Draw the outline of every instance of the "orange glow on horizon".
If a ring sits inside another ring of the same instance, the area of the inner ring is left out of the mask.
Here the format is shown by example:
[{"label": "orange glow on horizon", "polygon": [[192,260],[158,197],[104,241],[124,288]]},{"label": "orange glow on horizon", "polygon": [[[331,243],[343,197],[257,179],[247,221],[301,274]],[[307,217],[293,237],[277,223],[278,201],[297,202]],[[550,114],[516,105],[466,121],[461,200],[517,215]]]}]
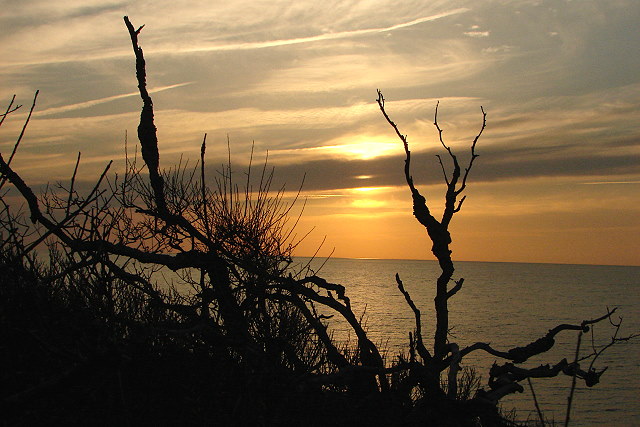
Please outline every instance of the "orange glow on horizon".
[{"label": "orange glow on horizon", "polygon": [[[454,260],[500,262],[536,262],[570,264],[640,265],[640,242],[636,237],[640,232],[636,217],[631,213],[617,213],[617,221],[625,226],[611,227],[612,210],[601,207],[600,196],[586,193],[579,199],[566,200],[562,192],[549,192],[547,186],[536,183],[526,185],[521,182],[507,183],[478,183],[469,188],[469,198],[460,213],[456,215],[450,229]],[[299,224],[299,231],[314,231],[297,249],[296,255],[304,256],[314,254],[325,236],[327,240],[318,255],[347,258],[412,259],[434,259],[430,249],[431,243],[425,231],[412,215],[411,199],[403,186],[393,187],[360,187],[330,191],[334,197],[311,199]],[[429,198],[433,214],[437,217],[441,211],[441,200],[437,199],[438,189],[427,186],[420,189]],[[622,254],[611,249],[617,245],[628,249]],[[624,204],[623,191],[618,204]],[[610,188],[607,192],[610,199],[614,197]]]}]

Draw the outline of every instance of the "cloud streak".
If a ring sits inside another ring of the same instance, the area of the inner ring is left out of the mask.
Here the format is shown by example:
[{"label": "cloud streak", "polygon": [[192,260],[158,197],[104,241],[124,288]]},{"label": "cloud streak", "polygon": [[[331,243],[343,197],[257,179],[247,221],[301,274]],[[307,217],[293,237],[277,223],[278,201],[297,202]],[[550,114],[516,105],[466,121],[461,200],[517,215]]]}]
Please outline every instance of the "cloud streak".
[{"label": "cloud streak", "polygon": [[232,51],[262,49],[267,48],[331,40],[341,39],[386,32],[390,32],[399,29],[410,27],[423,23],[437,20],[442,18],[467,12],[470,9],[464,8],[458,8],[453,10],[425,17],[420,18],[407,22],[394,25],[388,27],[372,28],[329,33],[314,36],[258,42],[251,42],[220,45],[203,46],[192,48],[188,48],[178,49],[177,52],[183,53],[217,51]]},{"label": "cloud streak", "polygon": [[[350,38],[373,34],[384,33],[411,27],[424,23],[468,12],[469,8],[457,8],[452,10],[432,15],[422,17],[409,21],[385,27],[379,27],[326,33],[313,36],[286,39],[270,40],[255,42],[247,42],[224,44],[218,44],[194,46],[175,46],[155,48],[149,47],[144,50],[148,54],[182,54],[206,52],[242,51],[263,49],[284,46]],[[99,53],[66,54],[60,57],[50,58],[43,57],[30,61],[5,62],[0,68],[54,64],[69,62],[81,62],[120,58],[130,56],[130,50],[121,50],[103,51]]]},{"label": "cloud streak", "polygon": [[[36,116],[46,116],[68,112],[92,107],[98,105],[104,104],[113,101],[139,95],[138,91],[116,95],[68,105],[49,108],[35,113]],[[149,90],[149,93],[158,93],[164,91],[189,85],[194,82],[185,82],[177,84],[160,87]]]},{"label": "cloud streak", "polygon": [[[545,151],[536,154],[532,153],[525,147],[516,147],[482,146],[480,150],[481,158],[475,166],[470,181],[474,183],[521,182],[528,179],[551,178],[559,178],[570,181],[577,179],[585,179],[579,184],[637,184],[637,166],[640,162],[640,155],[612,155],[604,157],[595,153],[583,153],[579,146],[567,148],[564,156],[549,157]],[[401,172],[404,165],[404,156],[399,145],[396,154],[370,159],[327,158],[306,160],[300,159],[296,163],[276,165],[276,178],[284,183],[295,184],[305,175],[304,188],[309,191],[333,191],[342,189],[362,187],[384,187],[405,186],[404,178]],[[435,156],[442,152],[436,147],[424,152],[412,152],[413,175],[417,185],[443,185],[443,178]]]}]

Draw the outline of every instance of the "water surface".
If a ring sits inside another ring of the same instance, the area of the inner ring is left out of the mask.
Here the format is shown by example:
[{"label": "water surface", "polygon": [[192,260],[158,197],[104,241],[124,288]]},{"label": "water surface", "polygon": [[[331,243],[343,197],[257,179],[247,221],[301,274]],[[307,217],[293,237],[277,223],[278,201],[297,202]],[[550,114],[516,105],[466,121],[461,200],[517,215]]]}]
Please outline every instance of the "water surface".
[{"label": "water surface", "polygon": [[[494,348],[502,350],[525,345],[545,334],[548,330],[561,323],[579,324],[583,320],[598,317],[606,313],[607,307],[618,307],[619,314],[624,317],[621,335],[627,335],[640,331],[640,267],[509,263],[457,262],[454,278],[464,277],[464,287],[449,301],[451,340],[464,347],[478,341],[489,342]],[[408,348],[408,333],[414,329],[415,320],[395,282],[395,274],[399,273],[407,290],[422,313],[423,336],[426,344],[431,344],[434,331],[433,298],[435,294],[435,283],[439,270],[436,261],[396,260],[330,259],[318,274],[329,280],[345,285],[356,315],[363,315],[370,335],[375,342],[384,344],[392,355]],[[582,384],[577,388],[572,411],[572,425],[633,425],[640,422],[640,339],[611,347],[598,360],[596,368],[610,367],[596,387],[588,388]],[[547,417],[563,423],[571,378],[562,374],[554,379],[533,379],[534,390]],[[531,359],[521,366],[530,368],[545,363],[558,363],[563,357],[572,360],[576,349],[577,332],[567,331],[557,335],[556,345],[551,351]],[[518,408],[520,419],[535,417],[532,396],[525,381],[525,392],[502,399],[504,408]],[[465,365],[476,367],[486,383],[489,368],[496,358],[483,352],[477,352],[465,358]],[[607,323],[594,326],[595,344],[607,344],[613,331]],[[584,335],[581,354],[591,352],[591,334]],[[344,325],[333,321],[336,337],[344,337]],[[318,267],[325,260],[314,260],[312,265]],[[308,259],[296,258],[296,262],[306,263]]]}]

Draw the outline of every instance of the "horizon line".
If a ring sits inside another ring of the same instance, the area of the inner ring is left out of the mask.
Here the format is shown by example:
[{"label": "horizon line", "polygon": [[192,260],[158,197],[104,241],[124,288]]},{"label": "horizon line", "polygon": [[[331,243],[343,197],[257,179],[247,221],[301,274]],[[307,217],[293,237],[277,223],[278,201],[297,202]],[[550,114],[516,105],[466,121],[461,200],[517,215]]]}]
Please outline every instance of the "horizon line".
[{"label": "horizon line", "polygon": [[[532,261],[489,261],[469,260],[464,260],[459,259],[452,262],[479,263],[524,264],[539,264],[558,265],[591,266],[622,267],[640,267],[640,264],[606,264],[584,263],[558,262]],[[422,261],[437,262],[437,259],[413,258],[390,258],[368,257],[324,256],[316,256],[314,257],[302,255],[294,255],[293,258],[315,258],[324,260],[331,259],[374,261]]]}]

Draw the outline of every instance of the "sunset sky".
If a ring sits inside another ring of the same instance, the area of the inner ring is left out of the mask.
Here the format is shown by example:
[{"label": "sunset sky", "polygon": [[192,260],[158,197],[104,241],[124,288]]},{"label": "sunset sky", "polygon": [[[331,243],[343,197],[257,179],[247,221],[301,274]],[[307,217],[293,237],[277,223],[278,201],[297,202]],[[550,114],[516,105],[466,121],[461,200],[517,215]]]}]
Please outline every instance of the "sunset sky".
[{"label": "sunset sky", "polygon": [[298,188],[306,172],[302,198],[307,200],[297,235],[311,234],[299,245],[297,255],[310,255],[325,238],[320,254],[347,257],[432,259],[428,237],[412,216],[410,194],[403,181],[404,150],[375,103],[377,88],[385,93],[387,111],[411,142],[415,181],[435,212],[441,211],[445,186],[435,154],[442,153],[432,121],[436,102],[440,100],[439,119],[445,139],[464,160],[482,121],[481,105],[487,113],[487,128],[477,147],[478,157],[471,174],[465,203],[452,224],[453,260],[640,265],[640,2],[636,0],[432,0],[358,1],[354,0],[186,1],[9,0],[0,2],[0,97],[6,105],[14,93],[25,107],[0,129],[0,152],[9,152],[35,91],[40,90],[37,108],[13,167],[33,186],[70,178],[78,151],[82,151],[81,177],[89,185],[110,159],[115,161],[114,171],[122,171],[126,130],[133,145],[141,103],[137,95],[133,51],[122,17],[127,14],[136,27],[145,24],[140,39],[147,61],[148,82],[154,99],[162,166],[171,167],[181,154],[195,165],[204,133],[208,133],[208,165],[219,165],[226,156],[228,135],[237,176],[241,178],[253,142],[260,162],[268,150],[278,183],[286,183],[287,197]]}]

